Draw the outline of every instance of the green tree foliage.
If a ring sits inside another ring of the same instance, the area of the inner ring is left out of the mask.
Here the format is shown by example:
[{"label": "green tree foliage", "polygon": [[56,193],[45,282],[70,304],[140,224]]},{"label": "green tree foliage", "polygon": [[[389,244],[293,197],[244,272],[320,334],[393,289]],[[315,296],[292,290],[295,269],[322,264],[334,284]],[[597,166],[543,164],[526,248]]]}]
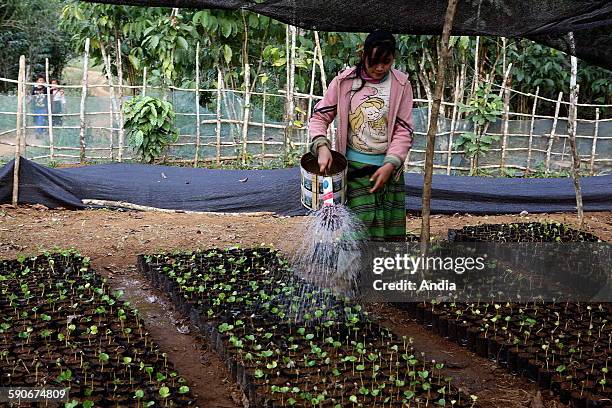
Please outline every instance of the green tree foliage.
[{"label": "green tree foliage", "polygon": [[[25,55],[30,66],[31,75],[44,74],[45,70],[45,58],[49,58],[51,77],[59,77],[70,56],[70,44],[68,35],[59,27],[62,0],[25,0],[23,1],[0,1],[0,45],[0,73],[2,77],[16,79],[18,75],[19,59],[20,55]],[[0,91],[4,92],[15,87],[5,83],[0,83]]]},{"label": "green tree foliage", "polygon": [[[222,73],[226,84],[237,89],[244,85],[244,65],[247,60],[251,66],[251,86],[255,91],[265,86],[269,89],[283,89],[286,84],[286,26],[267,17],[243,11],[174,9],[101,5],[70,0],[62,12],[62,26],[73,34],[73,43],[77,51],[81,50],[87,37],[92,39],[92,56],[100,61],[100,48],[104,46],[114,60],[117,39],[121,40],[121,47],[124,75],[131,84],[139,84],[142,79],[142,70],[146,65],[151,84],[170,84],[192,88],[195,75],[195,49],[198,42],[201,46],[200,60],[202,87],[215,86],[218,72]],[[476,60],[481,80],[488,78],[499,84],[503,78],[504,68],[513,63],[511,82],[513,89],[529,93],[539,86],[541,96],[555,99],[559,91],[567,92],[569,87],[569,58],[563,53],[527,40],[481,37],[476,57],[476,37],[452,37],[452,60],[447,73],[449,79],[460,75],[462,65],[466,67],[465,99],[469,99]],[[417,95],[424,97],[433,92],[437,70],[438,52],[440,45],[440,36],[418,35],[399,35],[398,40],[398,55],[396,66],[409,74]],[[365,34],[328,32],[320,34],[328,81],[341,70],[357,62]],[[579,75],[582,102],[611,103],[612,87],[609,71],[580,62]],[[296,56],[296,88],[301,92],[308,92],[314,46],[312,32],[298,29]],[[511,99],[513,109],[525,112],[530,111],[531,101],[526,96]],[[445,101],[453,98],[455,81],[448,79],[445,91]],[[269,106],[269,112],[282,111],[283,107]],[[321,85],[317,82],[315,93],[322,93]]]},{"label": "green tree foliage", "polygon": [[176,141],[178,137],[178,130],[174,127],[175,113],[172,104],[166,101],[147,96],[137,96],[127,101],[123,106],[125,117],[124,127],[127,132],[128,141],[142,161],[146,163],[152,163],[161,155],[168,144]]}]

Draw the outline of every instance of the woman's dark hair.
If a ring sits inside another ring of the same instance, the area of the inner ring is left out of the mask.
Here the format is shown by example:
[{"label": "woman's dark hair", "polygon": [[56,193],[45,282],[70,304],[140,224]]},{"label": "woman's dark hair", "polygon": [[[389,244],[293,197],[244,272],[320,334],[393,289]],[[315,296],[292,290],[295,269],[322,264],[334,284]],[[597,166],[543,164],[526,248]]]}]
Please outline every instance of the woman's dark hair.
[{"label": "woman's dark hair", "polygon": [[389,57],[395,57],[396,49],[396,42],[392,33],[381,30],[376,30],[368,35],[364,43],[364,46],[360,61],[357,63],[354,78],[360,78],[362,82],[360,86],[353,94],[353,95],[360,91],[365,85],[365,81],[362,77],[362,74],[365,69],[366,60],[370,66],[377,64]]}]

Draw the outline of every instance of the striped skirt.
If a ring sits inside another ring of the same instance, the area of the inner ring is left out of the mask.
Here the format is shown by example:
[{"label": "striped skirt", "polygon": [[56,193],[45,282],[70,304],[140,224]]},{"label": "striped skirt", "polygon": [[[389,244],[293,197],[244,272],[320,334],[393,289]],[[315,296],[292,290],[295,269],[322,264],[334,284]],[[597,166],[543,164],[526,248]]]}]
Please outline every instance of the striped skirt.
[{"label": "striped skirt", "polygon": [[373,241],[406,241],[405,186],[403,171],[397,181],[393,175],[383,187],[374,193],[369,192],[374,183],[369,180],[375,169],[371,165],[353,161],[348,161],[348,192],[347,205],[365,226],[369,237],[363,237]]}]

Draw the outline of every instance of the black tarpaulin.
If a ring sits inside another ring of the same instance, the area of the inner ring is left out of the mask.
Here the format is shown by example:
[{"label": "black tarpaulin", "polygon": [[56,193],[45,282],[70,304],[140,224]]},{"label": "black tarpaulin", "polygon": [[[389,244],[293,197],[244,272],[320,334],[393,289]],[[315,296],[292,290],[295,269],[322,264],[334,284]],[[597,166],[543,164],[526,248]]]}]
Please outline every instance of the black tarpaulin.
[{"label": "black tarpaulin", "polygon": [[[48,168],[22,158],[20,169],[19,204],[41,204],[51,208],[81,209],[86,207],[81,200],[90,199],[127,202],[151,207],[191,211],[220,212],[273,212],[280,215],[303,215],[307,213],[300,203],[300,174],[298,168],[270,170],[219,170],[118,163],[70,168]],[[575,211],[575,195],[572,178],[529,179],[433,175],[431,213],[509,214],[522,212],[539,213]],[[585,211],[612,211],[612,175],[581,178]],[[406,210],[413,212],[420,211],[423,179],[421,174],[406,173]],[[0,203],[11,203],[14,160],[0,169]]]},{"label": "black tarpaulin", "polygon": [[[452,35],[479,35],[527,38],[574,55],[593,64],[612,69],[612,0],[544,0],[540,1],[470,0],[459,0],[452,30]],[[245,9],[303,28],[325,31],[368,32],[378,29],[384,29],[399,34],[441,34],[448,0],[388,0],[384,1],[362,0],[347,1],[321,0],[256,0],[250,1],[218,0],[83,0],[90,2],[126,5],[198,8],[212,8],[232,10]],[[568,34],[572,31],[576,48],[574,53]]]}]

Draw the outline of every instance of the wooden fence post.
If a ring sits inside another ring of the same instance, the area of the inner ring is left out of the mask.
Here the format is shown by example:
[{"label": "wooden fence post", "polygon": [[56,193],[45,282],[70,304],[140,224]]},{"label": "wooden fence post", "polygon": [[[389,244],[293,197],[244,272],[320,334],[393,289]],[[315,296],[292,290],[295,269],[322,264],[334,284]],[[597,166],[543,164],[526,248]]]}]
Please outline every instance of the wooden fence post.
[{"label": "wooden fence post", "polygon": [[221,88],[223,79],[221,70],[218,68],[217,93],[216,118],[216,161],[217,165],[220,165],[221,147]]},{"label": "wooden fence post", "polygon": [[[146,96],[147,78],[147,66],[143,67],[143,82],[142,87],[141,94],[144,98]],[[196,65],[199,65],[199,62],[196,58]],[[197,80],[197,76],[198,78],[199,74],[198,72],[196,75],[196,82]],[[199,41],[198,43],[198,52],[199,50]]]},{"label": "wooden fence post", "polygon": [[196,67],[195,90],[195,99],[196,121],[196,141],[194,163],[194,167],[198,166],[201,133],[200,112],[199,96],[200,80],[199,63],[200,45],[199,41],[196,46],[196,58],[195,63]]},{"label": "wooden fence post", "polygon": [[265,164],[265,147],[266,129],[265,125],[266,117],[266,88],[264,84],[263,94],[262,111],[261,137],[262,146],[261,155],[262,165]]},{"label": "wooden fence post", "polygon": [[47,107],[48,127],[49,145],[50,153],[49,151],[50,160],[54,160],[54,146],[53,123],[53,113],[52,111],[53,107],[53,103],[51,95],[51,91],[49,71],[49,59],[45,57],[45,80],[47,84]]},{"label": "wooden fence post", "polygon": [[295,102],[294,98],[295,86],[295,56],[296,34],[296,27],[291,25],[287,25],[286,32],[286,36],[287,86],[286,93],[287,97],[286,104],[286,121],[285,140],[284,144],[285,154],[288,154],[292,143],[294,126],[294,120]]},{"label": "wooden fence post", "polygon": [[25,139],[24,127],[25,117],[24,113],[25,83],[26,77],[25,56],[21,54],[19,62],[18,87],[17,102],[16,130],[15,153],[15,158],[13,176],[13,184],[12,205],[18,206],[19,184],[20,157],[23,152],[22,149]]},{"label": "wooden fence post", "polygon": [[88,37],[85,42],[84,58],[83,65],[82,85],[80,107],[80,134],[79,138],[80,142],[80,162],[82,165],[85,161],[85,130],[86,126],[85,119],[85,104],[87,95],[88,77],[89,50],[90,46],[90,40]]},{"label": "wooden fence post", "polygon": [[106,53],[106,49],[105,44],[102,43],[100,46],[103,62],[105,66],[106,75],[109,87],[110,107],[110,157],[111,161],[114,161],[114,139],[115,131],[114,132],[115,121],[118,125],[120,122],[119,112],[119,107],[117,101],[115,93],[115,89],[113,85],[112,73],[110,57]]},{"label": "wooden fence post", "polygon": [[450,175],[451,171],[452,159],[453,141],[457,120],[457,109],[459,97],[459,89],[460,79],[461,78],[457,77],[455,83],[455,90],[453,106],[451,121],[451,129],[450,129],[448,146],[447,155],[447,175]]},{"label": "wooden fence post", "polygon": [[550,164],[553,144],[556,132],[556,127],[557,125],[560,108],[561,103],[563,95],[563,92],[559,92],[558,99],[556,105],[555,111],[555,115],[553,121],[551,133],[549,137],[547,152],[546,161],[545,163],[546,167],[546,172],[550,172]]},{"label": "wooden fence post", "polygon": [[600,113],[600,109],[596,107],[595,116],[595,122],[594,135],[592,145],[590,163],[590,173],[589,173],[592,177],[594,174],[594,164],[596,155],[596,151],[598,134],[598,129]]},{"label": "wooden fence post", "polygon": [[537,106],[537,102],[539,93],[539,86],[538,86],[534,97],[534,101],[532,109],[532,113],[530,123],[529,139],[527,160],[526,167],[526,171],[528,174],[531,170],[530,166],[532,155],[532,149],[533,135],[535,122],[535,118]]},{"label": "wooden fence post", "polygon": [[123,106],[123,73],[122,66],[121,47],[121,43],[119,39],[117,39],[116,56],[116,64],[118,75],[118,91],[119,107],[118,105],[119,116],[118,133],[119,131],[118,145],[118,161],[121,162],[123,161],[123,152],[125,141],[124,121]]},{"label": "wooden fence post", "polygon": [[504,99],[503,102],[503,115],[502,136],[501,153],[500,168],[500,172],[504,171],[505,166],[506,154],[506,150],[508,139],[509,113],[510,92],[508,87],[507,81],[504,81],[503,88]]}]

